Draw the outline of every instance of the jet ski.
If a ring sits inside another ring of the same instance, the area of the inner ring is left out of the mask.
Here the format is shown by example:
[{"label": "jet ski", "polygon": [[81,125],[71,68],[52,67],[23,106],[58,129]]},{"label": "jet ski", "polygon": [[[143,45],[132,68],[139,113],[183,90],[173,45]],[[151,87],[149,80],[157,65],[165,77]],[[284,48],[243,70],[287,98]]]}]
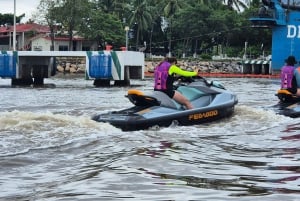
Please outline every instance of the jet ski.
[{"label": "jet ski", "polygon": [[106,113],[93,116],[92,119],[99,122],[106,122],[124,131],[144,130],[153,127],[167,127],[173,124],[185,126],[194,125],[217,120],[231,116],[234,112],[234,108],[238,101],[237,96],[233,93],[225,88],[219,81],[208,81],[202,77],[190,78],[185,78],[181,77],[174,88],[187,97],[194,107],[194,108],[188,110],[182,105],[170,98],[165,93],[158,91],[149,91],[145,92],[135,89],[129,89],[126,96],[133,105],[132,107],[118,111],[113,111]]},{"label": "jet ski", "polygon": [[285,89],[279,89],[275,95],[278,97],[279,101],[279,103],[275,105],[276,110],[277,108],[277,113],[283,115],[293,118],[295,118],[300,117],[300,97],[293,94],[287,90]]}]

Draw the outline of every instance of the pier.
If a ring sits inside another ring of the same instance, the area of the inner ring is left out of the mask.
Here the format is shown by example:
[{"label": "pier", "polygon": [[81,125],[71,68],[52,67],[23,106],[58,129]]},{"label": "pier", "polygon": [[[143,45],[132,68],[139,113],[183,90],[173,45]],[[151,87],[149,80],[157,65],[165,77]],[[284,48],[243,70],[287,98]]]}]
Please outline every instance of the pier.
[{"label": "pier", "polygon": [[106,86],[110,85],[110,81],[113,80],[115,85],[130,85],[130,79],[144,79],[144,55],[142,52],[128,51],[2,51],[0,54],[0,77],[10,79],[12,80],[11,85],[43,85],[45,78],[49,78],[56,74],[56,57],[84,57],[86,62],[86,77],[90,79],[94,79],[94,86]]}]

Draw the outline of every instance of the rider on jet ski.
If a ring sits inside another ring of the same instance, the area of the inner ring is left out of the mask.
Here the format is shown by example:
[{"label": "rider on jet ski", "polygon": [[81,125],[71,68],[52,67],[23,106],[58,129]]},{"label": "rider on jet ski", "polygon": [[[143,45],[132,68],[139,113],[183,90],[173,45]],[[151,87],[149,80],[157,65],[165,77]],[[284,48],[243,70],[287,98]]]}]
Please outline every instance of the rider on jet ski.
[{"label": "rider on jet ski", "polygon": [[186,77],[190,77],[197,76],[198,74],[198,70],[194,72],[186,71],[177,66],[177,59],[174,57],[167,57],[155,67],[154,76],[155,80],[154,89],[156,91],[161,91],[168,95],[169,97],[173,99],[179,103],[184,105],[187,109],[193,109],[193,107],[189,100],[179,92],[173,89],[173,85],[175,78],[175,74],[180,75]]},{"label": "rider on jet ski", "polygon": [[292,93],[293,94],[297,94],[298,96],[297,89],[297,79],[299,75],[296,75],[299,73],[296,71],[294,66],[297,62],[294,56],[290,56],[285,60],[286,63],[283,67],[282,66],[280,78],[281,76],[281,89],[285,89]]}]

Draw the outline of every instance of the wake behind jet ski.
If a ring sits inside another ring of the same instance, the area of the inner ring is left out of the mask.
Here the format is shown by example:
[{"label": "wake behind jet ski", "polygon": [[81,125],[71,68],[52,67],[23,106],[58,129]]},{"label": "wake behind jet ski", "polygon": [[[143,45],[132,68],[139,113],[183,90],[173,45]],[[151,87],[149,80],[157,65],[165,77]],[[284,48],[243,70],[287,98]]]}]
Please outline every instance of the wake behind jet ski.
[{"label": "wake behind jet ski", "polygon": [[194,108],[188,110],[164,93],[159,91],[150,91],[144,92],[134,89],[129,89],[126,96],[134,106],[127,109],[100,114],[93,116],[92,119],[99,122],[106,122],[125,131],[129,131],[147,129],[154,126],[167,127],[175,122],[179,125],[194,125],[217,120],[223,118],[228,117],[233,114],[235,106],[238,102],[237,96],[233,93],[225,89],[223,85],[216,81],[212,81],[210,82],[200,76],[196,78],[182,78],[181,82],[174,87],[187,98],[192,104]]}]

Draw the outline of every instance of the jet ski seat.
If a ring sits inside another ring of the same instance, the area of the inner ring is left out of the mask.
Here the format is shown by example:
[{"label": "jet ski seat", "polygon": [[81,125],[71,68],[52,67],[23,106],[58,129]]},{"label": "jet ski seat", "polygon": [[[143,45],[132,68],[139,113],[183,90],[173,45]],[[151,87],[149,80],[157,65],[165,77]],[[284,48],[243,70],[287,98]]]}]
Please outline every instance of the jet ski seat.
[{"label": "jet ski seat", "polygon": [[134,104],[138,106],[160,106],[158,105],[164,106],[169,108],[178,109],[184,109],[181,104],[178,103],[174,100],[170,98],[164,93],[160,91],[154,91],[143,93],[142,91],[134,89],[130,89],[127,94],[126,97]]},{"label": "jet ski seat", "polygon": [[200,98],[200,97],[205,95],[204,93],[200,91],[195,88],[183,86],[179,86],[177,90],[182,94],[190,101],[196,100],[196,99]]},{"label": "jet ski seat", "polygon": [[[142,91],[134,89],[130,89],[127,96],[132,103],[136,105],[141,105],[162,106],[174,109],[181,110],[185,110],[185,107],[173,99],[169,98],[166,94],[160,91],[154,91],[143,93]],[[208,95],[200,91],[195,88],[180,86],[177,90],[185,96],[191,102],[194,107],[203,107],[209,105],[211,102],[211,96]]]},{"label": "jet ski seat", "polygon": [[159,100],[160,101],[160,105],[171,108],[178,109],[184,109],[182,105],[178,103],[174,100],[170,98],[164,93],[160,91],[153,91],[151,95],[148,95],[155,98]]}]

